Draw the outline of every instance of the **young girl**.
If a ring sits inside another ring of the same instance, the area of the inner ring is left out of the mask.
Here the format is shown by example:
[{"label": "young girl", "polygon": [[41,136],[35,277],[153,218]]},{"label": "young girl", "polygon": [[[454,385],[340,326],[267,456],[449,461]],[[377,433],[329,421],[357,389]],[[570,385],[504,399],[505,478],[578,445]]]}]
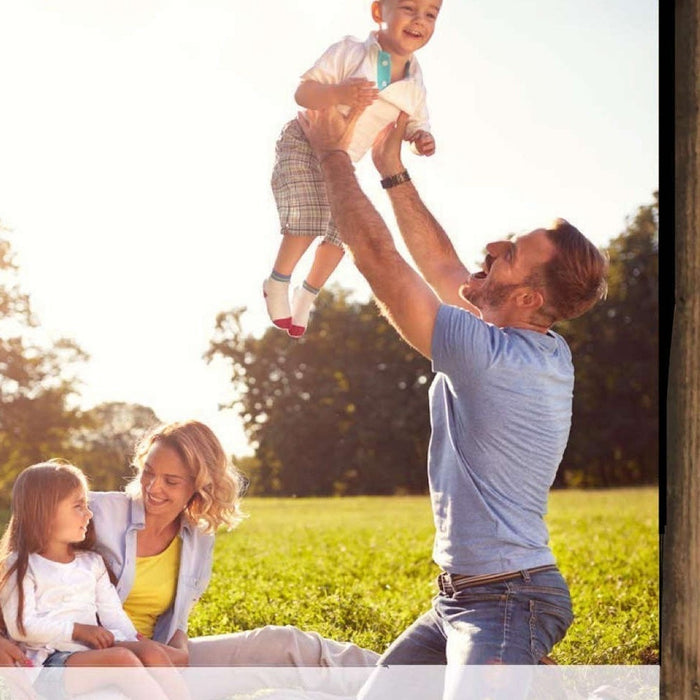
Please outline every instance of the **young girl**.
[{"label": "young girl", "polygon": [[[77,467],[61,462],[52,461],[30,466],[18,476],[13,487],[11,520],[0,542],[0,603],[9,636],[17,642],[35,666],[55,667],[114,666],[124,667],[171,666],[169,658],[156,642],[138,637],[136,630],[124,611],[101,556],[90,549],[95,537],[89,525],[92,514],[87,505],[87,485],[85,477]],[[158,684],[146,673],[137,678],[121,672],[110,678],[91,676],[74,677],[74,691],[87,692],[95,687],[86,687],[85,682],[116,683],[123,689],[149,700],[167,697],[188,697],[184,684],[176,674],[160,674]]]},{"label": "young girl", "polygon": [[[407,137],[417,154],[429,156],[435,152],[435,141],[430,133],[421,71],[413,53],[427,44],[432,36],[442,0],[375,0],[371,6],[372,17],[379,27],[364,43],[349,36],[330,47],[304,76],[295,96],[298,105],[310,109],[321,109],[337,105],[346,113],[352,108],[364,110],[357,122],[348,152],[354,162],[363,157],[380,131],[396,120],[401,110],[409,115]],[[342,258],[344,250],[331,216],[319,163],[312,151],[296,119],[285,125],[277,144],[272,186],[280,218],[282,240],[270,277],[263,282],[263,291],[269,316],[275,326],[286,330],[291,337],[300,337],[305,331],[314,299]],[[303,254],[316,236],[323,236],[310,270],[302,286],[294,290],[290,307],[289,286],[292,272]],[[401,179],[391,178],[381,181],[385,189],[410,178],[405,171]]]}]

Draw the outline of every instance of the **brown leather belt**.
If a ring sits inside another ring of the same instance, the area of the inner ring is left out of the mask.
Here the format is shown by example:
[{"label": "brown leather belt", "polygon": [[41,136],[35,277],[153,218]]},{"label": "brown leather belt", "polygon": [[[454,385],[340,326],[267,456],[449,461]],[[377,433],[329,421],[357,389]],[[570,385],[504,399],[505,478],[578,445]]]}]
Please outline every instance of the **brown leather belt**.
[{"label": "brown leather belt", "polygon": [[451,574],[443,571],[439,576],[437,580],[439,589],[442,593],[450,595],[454,593],[465,589],[471,587],[506,581],[521,578],[527,581],[532,574],[547,571],[557,571],[557,565],[546,565],[524,570],[502,574],[484,575],[474,575],[476,576]]}]

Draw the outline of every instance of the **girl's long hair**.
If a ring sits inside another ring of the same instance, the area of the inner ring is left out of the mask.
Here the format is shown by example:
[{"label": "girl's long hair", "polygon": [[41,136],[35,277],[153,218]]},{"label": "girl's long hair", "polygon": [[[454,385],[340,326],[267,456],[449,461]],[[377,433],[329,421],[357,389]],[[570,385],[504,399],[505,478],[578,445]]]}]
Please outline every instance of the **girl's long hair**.
[{"label": "girl's long hair", "polygon": [[[19,474],[12,488],[11,515],[9,523],[0,541],[0,589],[10,584],[10,578],[16,573],[14,582],[18,589],[17,627],[24,634],[23,614],[24,596],[23,581],[27,572],[29,555],[44,550],[50,539],[50,530],[59,503],[80,488],[87,492],[87,481],[83,473],[76,467],[61,460],[51,460],[27,468]],[[94,529],[90,520],[85,540],[73,545],[76,549],[91,549],[95,541]],[[8,562],[14,556],[14,562]]]}]

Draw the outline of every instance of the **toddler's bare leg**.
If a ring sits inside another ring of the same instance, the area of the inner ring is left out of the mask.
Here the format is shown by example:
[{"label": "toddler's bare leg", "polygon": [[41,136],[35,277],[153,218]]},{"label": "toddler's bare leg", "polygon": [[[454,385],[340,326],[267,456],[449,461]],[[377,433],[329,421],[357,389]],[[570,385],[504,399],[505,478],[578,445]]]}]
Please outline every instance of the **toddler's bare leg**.
[{"label": "toddler's bare leg", "polygon": [[332,273],[337,267],[344,255],[344,249],[334,244],[322,241],[317,248],[315,254],[313,264],[306,277],[307,283],[311,286],[319,289],[323,287]]},{"label": "toddler's bare leg", "polygon": [[344,254],[343,248],[323,240],[317,248],[312,266],[302,286],[295,289],[293,293],[291,309],[292,319],[288,333],[293,337],[299,337],[305,333],[311,309],[314,303],[316,296],[340,262]]},{"label": "toddler's bare leg", "polygon": [[303,236],[283,234],[281,243],[273,268],[274,270],[283,275],[291,275],[298,262],[314,240],[316,236]]},{"label": "toddler's bare leg", "polygon": [[289,283],[292,272],[299,260],[313,240],[315,236],[296,236],[284,234],[271,275],[263,283],[263,293],[268,314],[274,325],[281,329],[288,330],[292,323],[289,299]]}]

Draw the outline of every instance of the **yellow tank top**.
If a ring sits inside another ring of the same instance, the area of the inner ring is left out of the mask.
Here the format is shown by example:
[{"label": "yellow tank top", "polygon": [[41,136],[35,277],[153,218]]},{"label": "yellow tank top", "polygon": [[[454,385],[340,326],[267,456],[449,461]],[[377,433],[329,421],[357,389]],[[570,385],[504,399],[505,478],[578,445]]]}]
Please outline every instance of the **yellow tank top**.
[{"label": "yellow tank top", "polygon": [[181,538],[177,535],[164,551],[156,555],[136,558],[136,566],[133,586],[123,605],[124,609],[138,631],[146,637],[152,637],[157,618],[173,604],[176,592],[181,550]]}]

